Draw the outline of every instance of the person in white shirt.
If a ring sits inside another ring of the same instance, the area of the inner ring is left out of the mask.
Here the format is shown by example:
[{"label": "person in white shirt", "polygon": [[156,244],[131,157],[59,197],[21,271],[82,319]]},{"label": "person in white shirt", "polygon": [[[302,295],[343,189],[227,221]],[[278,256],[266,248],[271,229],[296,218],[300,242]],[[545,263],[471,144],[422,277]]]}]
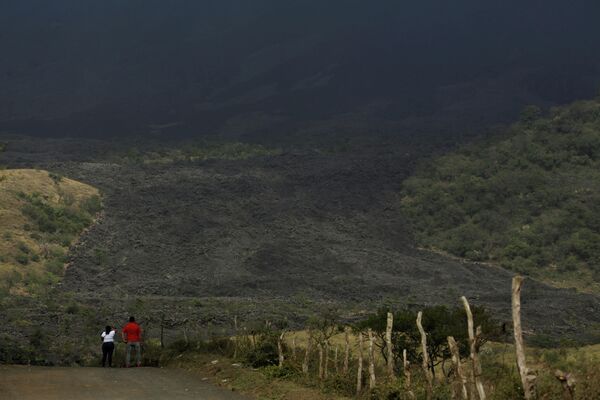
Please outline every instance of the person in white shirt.
[{"label": "person in white shirt", "polygon": [[112,368],[112,358],[114,350],[114,339],[116,331],[114,327],[106,326],[105,331],[101,333],[102,343],[102,354],[103,352],[102,361],[102,367],[105,367],[108,358],[108,366]]}]

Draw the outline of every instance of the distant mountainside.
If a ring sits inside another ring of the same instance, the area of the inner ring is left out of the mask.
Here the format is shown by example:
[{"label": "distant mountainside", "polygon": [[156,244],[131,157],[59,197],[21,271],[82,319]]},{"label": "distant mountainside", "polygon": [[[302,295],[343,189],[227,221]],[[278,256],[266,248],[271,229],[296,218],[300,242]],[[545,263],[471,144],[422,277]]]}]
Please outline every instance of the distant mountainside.
[{"label": "distant mountainside", "polygon": [[8,0],[3,3],[0,19],[0,130],[39,135],[82,136],[141,134],[160,136],[212,134],[269,138],[321,136],[331,134],[380,134],[438,135],[476,131],[488,125],[513,119],[524,104],[554,105],[593,96],[600,83],[600,30],[595,20],[599,4],[590,1],[530,3],[508,1],[496,4],[464,0],[449,3],[435,0],[410,3],[388,0],[375,2],[343,1],[213,0],[140,1]]},{"label": "distant mountainside", "polygon": [[416,175],[405,181],[402,207],[411,218],[417,232],[417,239],[422,245],[472,260],[496,262],[507,268],[548,280],[560,286],[573,286],[598,293],[600,288],[600,99],[595,101],[581,101],[566,107],[553,109],[543,116],[538,108],[530,107],[524,111],[520,122],[514,125],[503,137],[468,146],[455,152],[424,163]]}]

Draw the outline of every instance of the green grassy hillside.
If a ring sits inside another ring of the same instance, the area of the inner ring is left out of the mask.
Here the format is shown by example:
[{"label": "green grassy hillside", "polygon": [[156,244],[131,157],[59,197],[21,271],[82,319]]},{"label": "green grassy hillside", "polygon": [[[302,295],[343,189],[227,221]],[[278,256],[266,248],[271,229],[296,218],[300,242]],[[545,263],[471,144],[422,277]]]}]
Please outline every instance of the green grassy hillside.
[{"label": "green grassy hillside", "polygon": [[94,216],[100,209],[100,199],[98,190],[90,186],[45,171],[35,170],[1,170],[0,178],[0,292],[18,294],[31,294],[53,282],[63,275],[67,251],[84,229],[92,224]]},{"label": "green grassy hillside", "polygon": [[541,278],[560,286],[574,286],[582,290],[600,292],[600,100],[579,102],[566,107],[553,109],[546,116],[533,106],[525,110],[521,119],[504,136],[466,147],[422,165],[416,174],[405,182],[402,203],[403,209],[414,225],[418,241],[422,246],[476,261],[499,263],[505,267]]}]

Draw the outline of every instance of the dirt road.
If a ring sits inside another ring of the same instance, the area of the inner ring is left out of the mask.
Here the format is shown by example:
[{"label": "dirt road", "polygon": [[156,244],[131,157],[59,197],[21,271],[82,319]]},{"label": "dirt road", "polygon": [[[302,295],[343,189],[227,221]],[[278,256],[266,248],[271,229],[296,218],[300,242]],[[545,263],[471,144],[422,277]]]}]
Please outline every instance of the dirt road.
[{"label": "dirt road", "polygon": [[94,368],[57,368],[14,366],[0,366],[0,399],[5,400],[117,400],[123,399],[158,400],[242,400],[247,398],[204,382],[200,378],[185,371],[153,368],[134,368],[130,369],[114,368],[110,369]]}]

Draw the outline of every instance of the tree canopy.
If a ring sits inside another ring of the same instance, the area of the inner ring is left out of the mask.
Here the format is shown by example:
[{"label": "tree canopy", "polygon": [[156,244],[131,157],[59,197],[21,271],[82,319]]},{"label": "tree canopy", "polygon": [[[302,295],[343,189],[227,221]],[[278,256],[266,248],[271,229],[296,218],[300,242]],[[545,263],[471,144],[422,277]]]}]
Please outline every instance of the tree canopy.
[{"label": "tree canopy", "polygon": [[[430,366],[432,370],[439,364],[451,356],[448,348],[447,337],[452,336],[456,339],[461,355],[465,358],[469,353],[469,348],[466,311],[462,308],[449,308],[445,306],[432,306],[423,308],[423,327],[427,335],[429,358],[431,362]],[[421,361],[422,356],[419,352],[421,337],[416,325],[417,311],[405,309],[393,313],[394,317],[392,336],[393,353],[397,369],[402,365],[401,361],[403,349],[407,349],[407,357],[413,363]],[[501,325],[496,321],[481,307],[471,306],[475,326],[481,326],[483,335],[479,338],[478,347],[490,339],[498,339],[501,333]],[[383,308],[356,325],[359,330],[372,329],[381,339],[377,344],[380,348],[382,356],[387,360],[386,344],[384,340],[387,322],[387,309]]]},{"label": "tree canopy", "polygon": [[467,146],[422,165],[414,176],[405,181],[402,199],[402,209],[415,227],[417,241],[424,247],[439,250],[474,261],[496,262],[509,269],[551,280],[566,279],[582,287],[600,282],[600,179],[600,100],[578,102],[566,107],[551,109],[545,116],[537,107],[528,107],[522,114],[521,120],[508,129],[505,135]]}]

